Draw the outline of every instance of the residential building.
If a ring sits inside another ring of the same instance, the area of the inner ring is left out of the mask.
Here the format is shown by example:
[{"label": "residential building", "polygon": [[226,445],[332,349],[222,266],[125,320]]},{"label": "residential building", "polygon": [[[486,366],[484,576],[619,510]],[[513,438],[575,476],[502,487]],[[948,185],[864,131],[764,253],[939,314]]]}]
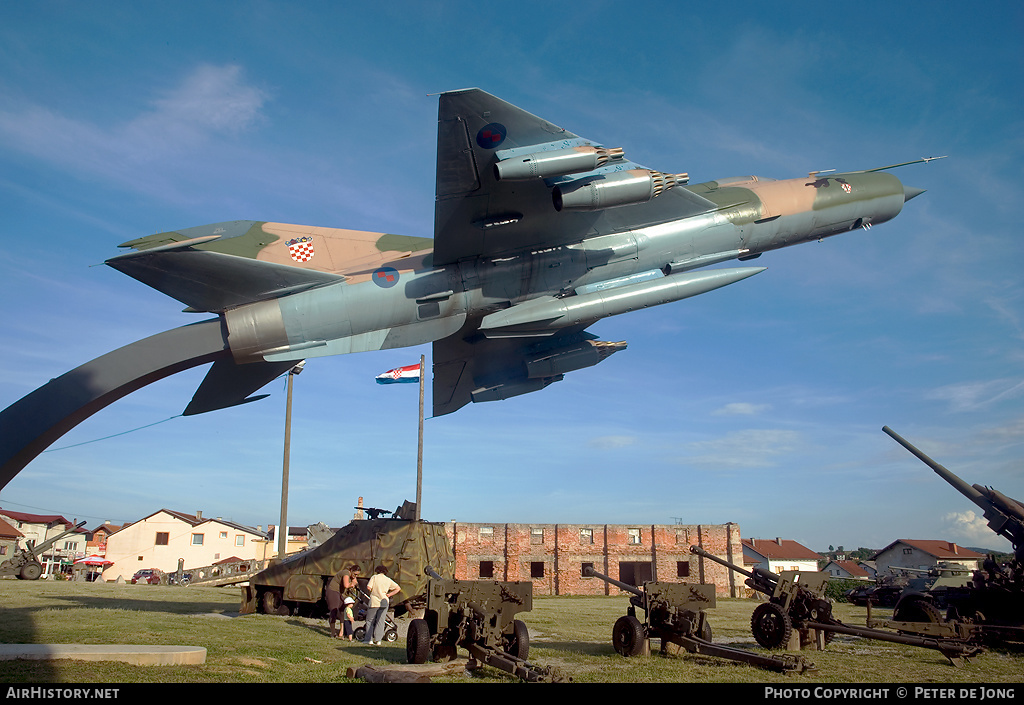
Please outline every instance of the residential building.
[{"label": "residential building", "polygon": [[123,526],[114,525],[109,522],[105,522],[88,533],[89,537],[87,543],[86,553],[89,555],[105,556],[107,539],[113,533],[120,530]]},{"label": "residential building", "polygon": [[0,563],[10,559],[19,547],[19,542],[25,535],[5,520],[0,519]]},{"label": "residential building", "polygon": [[877,571],[875,561],[871,560],[862,560],[857,563],[867,574],[870,580],[875,580],[877,577]]},{"label": "residential building", "polygon": [[882,549],[872,557],[879,574],[893,569],[898,570],[902,568],[929,569],[941,562],[961,565],[970,570],[978,570],[985,556],[969,549],[959,546],[953,542],[941,540],[919,540],[899,539]]},{"label": "residential building", "polygon": [[750,538],[742,540],[742,548],[745,565],[759,568],[776,573],[780,573],[785,570],[791,570],[817,572],[820,555],[795,541],[778,538],[771,540]]},{"label": "residential building", "polygon": [[872,576],[866,569],[855,561],[849,560],[834,560],[828,562],[822,571],[827,573],[830,577],[844,579],[870,580]]},{"label": "residential building", "polygon": [[193,515],[166,509],[162,509],[113,533],[107,538],[105,558],[113,563],[103,571],[103,580],[113,581],[120,577],[127,581],[140,569],[153,568],[169,573],[177,571],[179,560],[183,560],[185,568],[208,566],[230,557],[242,559],[263,559],[267,543],[265,534],[258,528],[246,527],[220,518],[204,519],[200,511]]},{"label": "residential building", "polygon": [[[309,547],[309,533],[306,526],[287,526],[286,556],[304,550]],[[268,526],[266,534],[267,546],[264,558],[270,558],[276,556],[278,552],[276,526],[272,524]]]},{"label": "residential building", "polygon": [[[74,527],[74,523],[59,515],[41,515],[0,509],[0,517],[23,534],[22,547],[26,547],[30,544],[37,546]],[[69,534],[47,549],[41,555],[37,555],[44,568],[43,577],[59,572],[70,573],[74,560],[85,556],[86,544],[86,531],[82,529]]]},{"label": "residential building", "polygon": [[699,545],[707,551],[735,563],[741,563],[740,530],[738,524],[708,525],[509,524],[452,522],[447,525],[455,557],[455,577],[459,579],[491,579],[505,581],[532,580],[535,595],[596,595],[619,594],[621,590],[598,578],[582,576],[585,565],[622,582],[637,585],[650,580],[702,583],[714,583],[720,596],[737,596],[737,583],[733,572],[715,563],[690,553],[690,545]]}]

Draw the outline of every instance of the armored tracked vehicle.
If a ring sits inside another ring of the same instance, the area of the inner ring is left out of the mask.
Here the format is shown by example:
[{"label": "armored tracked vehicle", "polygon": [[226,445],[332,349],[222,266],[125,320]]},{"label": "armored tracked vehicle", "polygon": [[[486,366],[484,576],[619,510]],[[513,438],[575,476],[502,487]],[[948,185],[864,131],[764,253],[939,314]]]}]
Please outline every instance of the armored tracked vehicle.
[{"label": "armored tracked vehicle", "polygon": [[[426,566],[434,566],[444,574],[454,577],[454,555],[444,524],[410,520],[409,502],[394,512],[367,508],[369,519],[352,521],[323,543],[274,563],[251,578],[248,586],[242,587],[240,614],[261,612],[266,614],[316,616],[326,613],[325,589],[331,578],[343,568],[358,565],[363,576],[370,577],[377,565],[383,565],[402,589],[391,601],[398,616],[423,603],[428,579],[424,574]],[[393,514],[392,518],[381,518],[380,514]]]}]

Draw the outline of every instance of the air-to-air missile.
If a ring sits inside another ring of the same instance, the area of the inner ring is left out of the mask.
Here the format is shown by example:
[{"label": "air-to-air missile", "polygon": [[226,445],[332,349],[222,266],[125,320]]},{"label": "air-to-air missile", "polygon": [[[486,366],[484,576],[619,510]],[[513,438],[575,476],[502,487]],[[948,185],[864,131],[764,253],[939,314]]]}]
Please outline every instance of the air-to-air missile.
[{"label": "air-to-air missile", "polygon": [[748,175],[690,184],[688,174],[656,172],[628,160],[622,148],[609,148],[581,137],[475,88],[440,94],[439,106],[434,239],[257,221],[234,221],[155,234],[123,243],[131,252],[106,260],[110,266],[186,304],[187,310],[216,317],[128,345],[60,376],[0,412],[0,488],[61,434],[93,413],[139,387],[193,366],[214,363],[184,413],[198,414],[259,399],[252,394],[305,358],[433,344],[433,417],[451,413],[470,403],[500,400],[543,389],[573,371],[596,365],[627,346],[625,342],[600,341],[586,328],[602,318],[683,299],[747,279],[765,268],[749,266],[693,271],[732,260],[749,261],[771,250],[867,228],[893,219],[922,190],[905,186],[887,170],[904,164],[841,173],[817,171],[784,181]]}]

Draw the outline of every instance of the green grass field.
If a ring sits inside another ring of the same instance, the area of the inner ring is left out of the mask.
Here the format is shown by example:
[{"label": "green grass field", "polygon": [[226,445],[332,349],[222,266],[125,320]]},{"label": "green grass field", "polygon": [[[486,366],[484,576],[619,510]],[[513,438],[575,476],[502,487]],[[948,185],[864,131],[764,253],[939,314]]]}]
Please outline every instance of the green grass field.
[{"label": "green grass field", "polygon": [[[325,620],[238,614],[239,589],[1,580],[0,643],[158,644],[201,646],[207,649],[206,665],[141,667],[115,663],[9,661],[0,666],[0,683],[166,683],[207,682],[264,683],[297,682],[344,682],[347,667],[371,664],[405,663],[405,639],[377,648],[329,639]],[[616,654],[611,645],[611,627],[628,605],[627,597],[536,597],[533,612],[519,614],[531,631],[530,662],[557,668],[576,682],[782,683],[790,686],[823,683],[1017,683],[1024,681],[1024,654],[989,651],[957,669],[936,651],[838,635],[826,651],[802,653],[817,665],[817,672],[789,676],[725,660],[682,653],[674,656],[660,656],[654,643],[652,656],[627,659]],[[748,619],[756,603],[750,600],[721,600],[708,614],[715,642],[764,653],[751,636]],[[848,625],[864,625],[866,609],[838,603],[835,615]],[[516,680],[496,669],[484,667],[472,679],[476,681],[505,682]],[[439,681],[466,681],[466,677],[435,678]]]}]

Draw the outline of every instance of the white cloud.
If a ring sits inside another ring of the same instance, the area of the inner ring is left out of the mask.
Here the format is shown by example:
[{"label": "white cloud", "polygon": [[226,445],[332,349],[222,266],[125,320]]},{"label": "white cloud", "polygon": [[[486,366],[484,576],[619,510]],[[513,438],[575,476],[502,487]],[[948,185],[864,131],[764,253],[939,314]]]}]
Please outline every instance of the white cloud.
[{"label": "white cloud", "polygon": [[1016,419],[1012,419],[998,426],[987,426],[980,432],[985,444],[993,442],[1008,443],[1019,444],[1024,437],[1024,416]]},{"label": "white cloud", "polygon": [[234,65],[201,65],[174,87],[152,101],[152,108],[119,124],[102,125],[59,113],[34,103],[23,103],[0,111],[0,144],[27,154],[79,175],[103,178],[131,186],[151,181],[155,170],[166,170],[178,160],[190,161],[213,137],[238,133],[258,123],[268,96],[264,91],[245,82],[241,67]]},{"label": "white cloud", "polygon": [[1019,396],[1024,390],[1024,381],[1009,379],[1001,379],[990,381],[947,385],[936,389],[926,395],[927,399],[947,401],[952,411],[959,412],[979,411],[999,401]]},{"label": "white cloud", "polygon": [[765,429],[750,429],[729,434],[717,439],[690,443],[683,449],[692,451],[694,455],[681,457],[678,461],[698,467],[732,469],[766,467],[774,466],[779,457],[791,453],[799,446],[801,438],[799,433],[793,431]]},{"label": "white cloud", "polygon": [[957,538],[961,542],[987,542],[991,543],[995,536],[994,532],[989,528],[984,518],[970,510],[964,512],[947,514],[943,517],[944,521],[948,526],[953,538]]},{"label": "white cloud", "polygon": [[156,109],[139,122],[154,122],[158,127],[163,123],[190,125],[205,130],[235,132],[250,126],[260,118],[260,110],[267,98],[265,92],[244,82],[242,68],[236,65],[219,66],[203,65],[198,68],[177,87],[168,92],[166,96],[155,101]]},{"label": "white cloud", "polygon": [[620,435],[609,435],[590,439],[589,444],[592,448],[603,449],[612,449],[625,447],[633,445],[637,442],[636,436]]},{"label": "white cloud", "polygon": [[[1001,319],[1005,321],[1010,329],[1014,337],[1019,340],[1024,339],[1024,323],[1022,323],[1017,301],[1013,301],[1013,304],[1008,303],[1004,290],[1004,296],[1000,298],[994,297],[986,297],[984,301],[997,315]],[[1010,300],[1022,298],[1019,296],[1013,296]]]},{"label": "white cloud", "polygon": [[754,415],[759,414],[770,409],[772,405],[764,404],[757,404],[737,402],[738,403],[730,403],[714,411],[712,415],[723,415],[727,416],[736,415]]}]

